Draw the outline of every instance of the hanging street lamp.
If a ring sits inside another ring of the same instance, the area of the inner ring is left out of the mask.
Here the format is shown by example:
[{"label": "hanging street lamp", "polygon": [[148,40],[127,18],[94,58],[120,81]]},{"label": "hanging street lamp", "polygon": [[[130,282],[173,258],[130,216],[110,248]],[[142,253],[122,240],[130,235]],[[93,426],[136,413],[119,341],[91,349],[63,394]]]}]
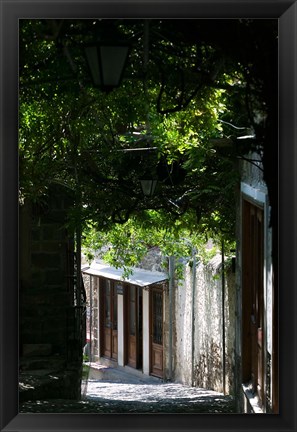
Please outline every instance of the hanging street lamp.
[{"label": "hanging street lamp", "polygon": [[130,47],[126,44],[118,43],[106,43],[100,42],[94,44],[86,45],[84,48],[86,58],[92,79],[94,86],[101,88],[102,91],[109,92],[114,88],[119,86],[121,82],[128,57]]},{"label": "hanging street lamp", "polygon": [[139,180],[141,185],[143,195],[147,197],[151,197],[154,195],[158,181],[158,179],[149,174],[147,174]]}]

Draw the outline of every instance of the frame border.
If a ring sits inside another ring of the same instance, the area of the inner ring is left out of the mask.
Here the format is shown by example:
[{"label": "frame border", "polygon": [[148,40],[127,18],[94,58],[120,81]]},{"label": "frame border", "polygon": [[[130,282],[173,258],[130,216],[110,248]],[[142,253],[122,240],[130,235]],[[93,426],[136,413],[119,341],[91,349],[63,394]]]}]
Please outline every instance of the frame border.
[{"label": "frame border", "polygon": [[[0,272],[0,317],[1,321],[0,370],[0,431],[90,431],[94,430],[107,431],[160,431],[173,430],[186,432],[195,430],[208,431],[230,430],[243,431],[296,431],[297,422],[296,377],[296,269],[297,165],[296,145],[297,141],[297,2],[284,0],[207,0],[180,1],[176,0],[90,0],[48,0],[0,0],[0,16],[1,42],[0,59],[1,68],[0,83]],[[18,131],[18,19],[23,18],[90,18],[95,16],[105,18],[219,18],[279,18],[279,127],[279,199],[279,280],[281,291],[279,312],[282,319],[279,330],[280,338],[280,414],[258,416],[230,415],[136,414],[129,415],[125,414],[18,414],[18,218]]]}]

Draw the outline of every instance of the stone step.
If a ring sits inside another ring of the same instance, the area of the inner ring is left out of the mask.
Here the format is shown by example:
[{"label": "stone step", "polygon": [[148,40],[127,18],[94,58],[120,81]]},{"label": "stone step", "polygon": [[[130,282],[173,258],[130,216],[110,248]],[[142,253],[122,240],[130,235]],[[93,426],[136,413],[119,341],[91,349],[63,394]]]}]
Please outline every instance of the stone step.
[{"label": "stone step", "polygon": [[89,371],[88,380],[109,381],[113,382],[128,383],[139,383],[156,384],[162,382],[162,380],[158,378],[148,375],[143,374],[142,372],[132,368],[128,366],[117,366],[115,367],[104,364],[95,363],[86,363],[89,367]]}]

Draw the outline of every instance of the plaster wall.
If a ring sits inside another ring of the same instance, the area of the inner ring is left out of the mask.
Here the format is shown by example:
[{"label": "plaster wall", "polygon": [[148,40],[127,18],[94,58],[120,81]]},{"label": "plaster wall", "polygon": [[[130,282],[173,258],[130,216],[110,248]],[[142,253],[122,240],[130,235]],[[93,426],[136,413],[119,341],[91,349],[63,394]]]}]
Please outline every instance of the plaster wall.
[{"label": "plaster wall", "polygon": [[[196,268],[196,282],[193,292],[193,270],[189,266],[185,266],[185,277],[183,282],[178,284],[175,295],[176,300],[175,315],[176,319],[175,328],[175,380],[179,382],[224,392],[223,379],[223,346],[222,293],[221,262],[221,255],[217,255],[208,265],[199,264]],[[231,271],[227,271],[225,282],[225,365],[225,393],[233,393],[234,354],[235,327],[235,278]]]},{"label": "plaster wall", "polygon": [[174,376],[176,381],[185,384],[191,385],[192,379],[192,310],[192,292],[191,288],[192,284],[192,275],[188,267],[185,271],[185,280],[177,286],[175,290],[175,309],[174,313],[175,319],[174,345],[175,363]]},{"label": "plaster wall", "polygon": [[263,179],[262,164],[261,159],[259,154],[255,152],[252,152],[247,155],[247,159],[248,159],[254,162],[252,163],[246,160],[242,160],[240,166],[241,177],[241,181],[265,193],[267,192],[267,189],[265,181]]}]

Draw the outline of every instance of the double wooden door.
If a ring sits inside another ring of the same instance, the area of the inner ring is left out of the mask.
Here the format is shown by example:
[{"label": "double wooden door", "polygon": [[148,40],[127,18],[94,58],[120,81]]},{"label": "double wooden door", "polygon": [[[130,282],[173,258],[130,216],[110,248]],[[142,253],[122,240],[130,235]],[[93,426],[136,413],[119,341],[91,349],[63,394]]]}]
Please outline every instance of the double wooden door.
[{"label": "double wooden door", "polygon": [[103,356],[111,358],[117,361],[118,355],[118,324],[117,297],[117,293],[115,285],[113,281],[104,279],[101,279],[101,285],[100,289],[101,297],[101,327],[102,331],[101,350]]}]

